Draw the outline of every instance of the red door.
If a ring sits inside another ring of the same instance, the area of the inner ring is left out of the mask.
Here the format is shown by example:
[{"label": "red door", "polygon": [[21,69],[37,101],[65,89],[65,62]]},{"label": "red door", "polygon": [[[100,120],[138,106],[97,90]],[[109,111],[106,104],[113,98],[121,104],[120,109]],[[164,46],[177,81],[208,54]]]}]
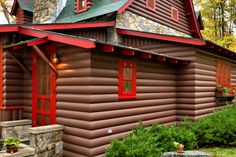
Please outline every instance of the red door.
[{"label": "red door", "polygon": [[[36,52],[33,52],[32,63],[32,116],[33,126],[42,126],[46,125],[55,124],[56,120],[56,97],[55,93],[56,83],[56,76],[55,74],[50,68],[41,58]],[[50,51],[49,48],[46,48],[44,53],[46,57],[50,60],[53,51]]]}]

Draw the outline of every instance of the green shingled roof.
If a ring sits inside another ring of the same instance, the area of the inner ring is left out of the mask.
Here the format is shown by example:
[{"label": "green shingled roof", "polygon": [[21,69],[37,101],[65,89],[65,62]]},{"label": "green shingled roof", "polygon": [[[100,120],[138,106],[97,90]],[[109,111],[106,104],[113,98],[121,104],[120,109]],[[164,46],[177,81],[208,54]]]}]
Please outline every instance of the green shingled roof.
[{"label": "green shingled roof", "polygon": [[113,12],[117,11],[129,1],[127,0],[121,0],[117,2],[115,2],[112,0],[96,0],[95,3],[88,11],[76,14],[74,10],[75,10],[75,1],[73,0],[67,0],[67,2],[66,6],[62,11],[61,13],[55,21],[55,23],[74,23],[92,18],[107,14]]},{"label": "green shingled roof", "polygon": [[33,12],[33,6],[34,8],[33,1],[34,0],[17,0],[19,4],[22,9],[30,12]]}]

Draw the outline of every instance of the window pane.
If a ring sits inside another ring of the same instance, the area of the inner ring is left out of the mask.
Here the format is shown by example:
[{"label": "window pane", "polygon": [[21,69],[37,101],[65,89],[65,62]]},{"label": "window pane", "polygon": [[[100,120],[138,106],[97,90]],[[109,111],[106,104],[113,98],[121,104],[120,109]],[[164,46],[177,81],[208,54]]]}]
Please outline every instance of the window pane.
[{"label": "window pane", "polygon": [[124,81],[124,90],[123,88],[124,93],[132,93],[132,81]]},{"label": "window pane", "polygon": [[45,115],[45,125],[50,125],[50,115]]},{"label": "window pane", "polygon": [[79,0],[79,9],[84,9],[85,7],[85,0]]},{"label": "window pane", "polygon": [[221,66],[222,65],[218,64],[218,77],[217,75],[218,79],[218,84],[221,84]]},{"label": "window pane", "polygon": [[152,8],[154,8],[154,1],[156,0],[148,0],[148,6]]},{"label": "window pane", "polygon": [[41,110],[42,108],[42,102],[40,98],[38,99],[37,100],[37,110]]},{"label": "window pane", "polygon": [[124,79],[127,80],[132,80],[132,68],[130,68],[124,67]]},{"label": "window pane", "polygon": [[[45,63],[43,61],[40,57],[38,57],[37,62],[37,89],[38,95],[49,95],[50,93],[50,70],[49,66]],[[46,57],[49,58],[49,56]]]},{"label": "window pane", "polygon": [[50,111],[50,99],[44,99],[44,106],[45,104],[44,109],[46,111]]},{"label": "window pane", "polygon": [[42,125],[42,115],[38,114],[37,115],[37,125]]}]

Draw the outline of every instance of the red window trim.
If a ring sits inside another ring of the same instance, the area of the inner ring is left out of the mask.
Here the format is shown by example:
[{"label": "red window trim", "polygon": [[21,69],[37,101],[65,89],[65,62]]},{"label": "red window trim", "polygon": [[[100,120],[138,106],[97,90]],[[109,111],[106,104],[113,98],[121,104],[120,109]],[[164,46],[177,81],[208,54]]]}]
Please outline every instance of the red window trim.
[{"label": "red window trim", "polygon": [[82,9],[79,8],[79,2],[82,0],[76,0],[76,13],[80,13],[86,11],[88,6],[88,0],[84,0],[85,2],[85,7]]},{"label": "red window trim", "polygon": [[[119,62],[119,99],[135,99],[136,97],[136,62],[134,61],[132,61],[124,59],[120,59]],[[132,65],[132,92],[130,93],[124,93],[123,89],[124,83],[124,71],[123,73],[124,67],[124,63],[126,63],[130,65]]]},{"label": "red window trim", "polygon": [[156,12],[156,0],[154,0],[154,8],[153,8],[148,5],[149,3],[148,4],[149,0],[146,0],[146,8],[148,8],[148,9],[153,11]]},{"label": "red window trim", "polygon": [[[230,62],[224,60],[218,59],[217,58],[216,65],[216,86],[220,85],[224,86],[231,87],[232,71],[232,66]],[[219,82],[218,77],[219,79],[219,75],[220,75],[220,81],[225,80],[226,83]],[[219,70],[219,64],[221,65],[221,69],[220,74],[218,70],[218,68]],[[224,65],[225,69],[223,70],[222,65]],[[229,75],[230,79],[228,79],[228,77]],[[228,71],[230,74],[228,75]],[[224,72],[222,71],[226,71]],[[225,75],[223,74],[225,73]],[[229,80],[229,83],[228,81]]]},{"label": "red window trim", "polygon": [[[179,22],[179,13],[178,9],[172,6],[171,9],[171,19],[177,22]],[[174,18],[174,11],[176,11],[177,15],[177,19]]]}]

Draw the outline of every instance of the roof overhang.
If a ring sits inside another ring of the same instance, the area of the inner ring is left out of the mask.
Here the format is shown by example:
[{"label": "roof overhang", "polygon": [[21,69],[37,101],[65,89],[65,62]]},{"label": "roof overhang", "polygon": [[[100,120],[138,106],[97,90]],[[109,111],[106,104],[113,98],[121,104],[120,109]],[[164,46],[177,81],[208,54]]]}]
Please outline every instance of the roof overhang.
[{"label": "roof overhang", "polygon": [[59,33],[48,31],[33,28],[25,27],[18,27],[18,31],[16,31],[17,33],[28,36],[33,37],[35,38],[33,39],[28,40],[24,41],[21,41],[18,43],[11,44],[4,47],[5,49],[10,48],[16,49],[20,48],[24,48],[28,46],[33,46],[43,44],[49,42],[47,41],[52,41],[83,48],[94,49],[95,49],[101,52],[108,53],[112,53],[120,55],[123,55],[131,57],[133,56],[140,57],[144,59],[151,59],[160,62],[173,64],[186,65],[190,63],[190,61],[188,60],[161,54],[153,52],[143,50],[136,48],[129,47],[101,41],[70,35]]},{"label": "roof overhang", "polygon": [[77,23],[63,24],[65,23],[57,24],[36,24],[18,25],[0,25],[0,33],[3,32],[17,32],[19,31],[19,27],[23,26],[29,28],[34,28],[44,30],[61,30],[76,29],[93,28],[100,28],[113,27],[115,26],[115,22],[86,22],[82,23]]},{"label": "roof overhang", "polygon": [[56,33],[54,32],[41,30],[32,28],[24,27],[20,27],[19,32],[19,34],[25,35],[33,37],[42,38],[47,37],[48,40],[52,41],[66,44],[80,47],[85,48],[94,48],[96,47],[95,40],[82,38],[70,35],[68,35],[60,33]]},{"label": "roof overhang", "polygon": [[206,45],[206,42],[202,40],[193,38],[187,38],[175,36],[166,35],[150,33],[135,31],[128,30],[122,29],[117,29],[117,33],[120,34],[125,35],[136,36],[141,37],[154,39],[167,41],[172,42],[187,44],[194,45],[203,46],[201,45]]}]

